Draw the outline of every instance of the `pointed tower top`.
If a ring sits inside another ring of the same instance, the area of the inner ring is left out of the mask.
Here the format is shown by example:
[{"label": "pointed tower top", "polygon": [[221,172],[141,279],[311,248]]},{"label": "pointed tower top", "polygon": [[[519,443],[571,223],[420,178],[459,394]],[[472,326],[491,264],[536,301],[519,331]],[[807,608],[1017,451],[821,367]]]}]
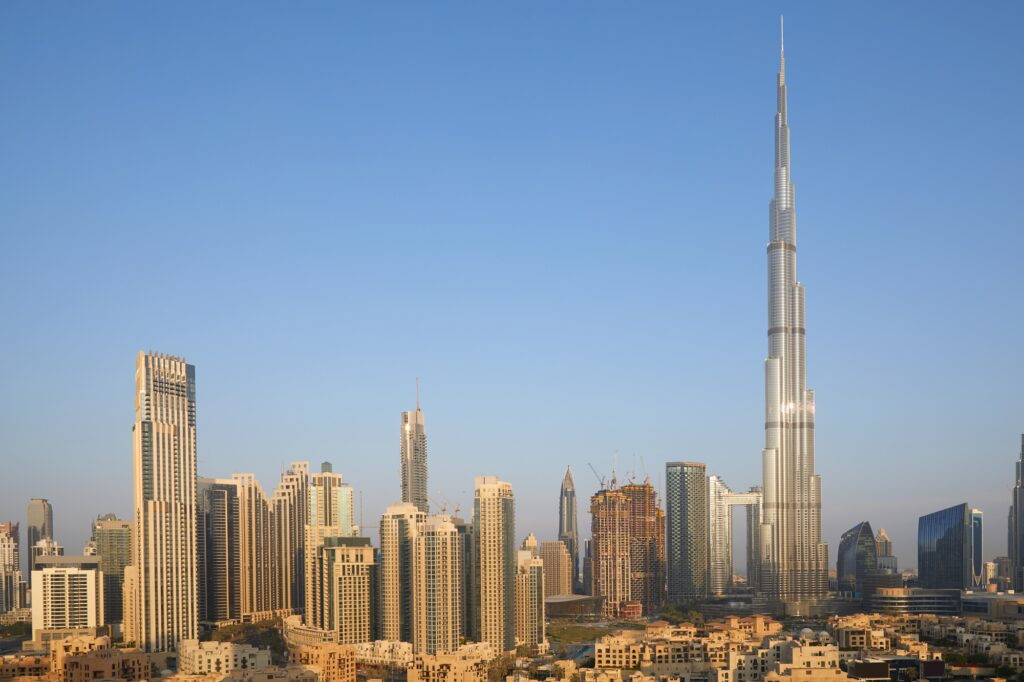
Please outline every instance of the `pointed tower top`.
[{"label": "pointed tower top", "polygon": [[419,380],[417,376],[415,383],[416,383],[416,410],[421,412],[420,405],[420,391]]},{"label": "pointed tower top", "polygon": [[563,478],[562,486],[562,490],[574,490],[574,483],[571,472],[571,469],[568,465],[565,474]]},{"label": "pointed tower top", "polygon": [[784,16],[780,14],[780,75],[784,81],[785,69],[784,46]]}]

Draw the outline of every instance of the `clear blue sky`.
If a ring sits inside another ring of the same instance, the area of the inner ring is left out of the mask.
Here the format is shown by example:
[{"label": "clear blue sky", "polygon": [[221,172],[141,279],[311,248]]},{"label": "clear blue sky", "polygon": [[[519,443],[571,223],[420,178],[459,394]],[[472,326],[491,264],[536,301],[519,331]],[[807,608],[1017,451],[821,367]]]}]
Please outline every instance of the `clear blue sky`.
[{"label": "clear blue sky", "polygon": [[1005,517],[1024,418],[1022,268],[1024,8],[1020,3],[426,3],[6,3],[0,6],[0,317],[0,519],[22,520],[29,497],[48,497],[54,505],[58,540],[77,552],[96,513],[129,514],[134,354],[144,348],[182,355],[197,367],[200,473],[211,477],[252,470],[270,492],[285,461],[329,459],[365,497],[366,526],[398,495],[398,413],[413,406],[415,377],[421,377],[430,444],[430,494],[469,506],[474,475],[497,474],[515,486],[519,534],[553,538],[561,471],[573,465],[584,519],[595,482],[586,462],[603,472],[645,467],[660,488],[665,460],[702,460],[736,489],[759,482],[766,319],[765,264],[779,14],[784,12],[802,280],[808,289],[809,384],[818,394],[818,468],[823,477],[824,527],[834,555],[840,532],[865,519],[890,531],[903,565],[914,565],[917,516],[964,500],[986,511],[988,557],[1005,552]]}]

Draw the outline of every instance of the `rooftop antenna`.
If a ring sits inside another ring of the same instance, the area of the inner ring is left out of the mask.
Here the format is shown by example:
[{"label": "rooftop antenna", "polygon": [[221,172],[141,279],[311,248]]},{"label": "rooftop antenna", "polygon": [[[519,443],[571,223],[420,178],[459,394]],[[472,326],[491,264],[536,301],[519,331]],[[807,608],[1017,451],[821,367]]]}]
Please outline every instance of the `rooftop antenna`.
[{"label": "rooftop antenna", "polygon": [[416,410],[420,412],[420,393],[419,380],[417,376],[416,381]]}]

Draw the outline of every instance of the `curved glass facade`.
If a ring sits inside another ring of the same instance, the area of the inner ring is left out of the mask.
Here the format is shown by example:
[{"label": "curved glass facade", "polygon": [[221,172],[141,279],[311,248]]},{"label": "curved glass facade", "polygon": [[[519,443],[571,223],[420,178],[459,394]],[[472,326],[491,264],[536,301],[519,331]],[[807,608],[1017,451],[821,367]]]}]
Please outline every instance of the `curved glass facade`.
[{"label": "curved glass facade", "polygon": [[924,588],[937,589],[964,589],[982,585],[984,578],[981,548],[982,540],[982,515],[980,511],[971,509],[968,504],[964,503],[920,517],[918,533],[918,559],[919,585]]},{"label": "curved glass facade", "polygon": [[837,578],[840,590],[854,593],[858,597],[863,596],[866,577],[873,571],[877,570],[877,545],[869,522],[865,521],[858,524],[843,534],[841,540],[838,552],[837,571]]}]

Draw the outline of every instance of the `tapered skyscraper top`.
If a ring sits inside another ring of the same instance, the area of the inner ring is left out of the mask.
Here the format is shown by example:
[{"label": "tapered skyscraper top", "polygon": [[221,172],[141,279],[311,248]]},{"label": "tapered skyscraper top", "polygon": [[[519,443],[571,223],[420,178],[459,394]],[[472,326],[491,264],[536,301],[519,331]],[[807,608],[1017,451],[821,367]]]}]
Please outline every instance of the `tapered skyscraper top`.
[{"label": "tapered skyscraper top", "polygon": [[401,412],[401,501],[413,504],[423,513],[429,513],[427,479],[427,444],[425,430],[425,419],[419,403],[419,383],[417,379],[416,386],[416,411]]},{"label": "tapered skyscraper top", "polygon": [[565,544],[572,562],[573,584],[575,590],[579,581],[579,546],[577,516],[577,506],[574,483],[570,468],[567,467],[560,489],[559,518],[559,530],[558,539]]},{"label": "tapered skyscraper top", "polygon": [[763,452],[764,493],[761,538],[761,595],[795,613],[806,612],[812,602],[824,596],[827,586],[827,547],[820,540],[820,480],[814,470],[814,393],[806,388],[804,288],[796,279],[796,233],[790,151],[784,52],[780,43],[780,66],[777,78],[777,110],[775,118],[775,150],[774,195],[770,205],[770,241],[768,245],[768,356],[765,362],[765,445]]}]

